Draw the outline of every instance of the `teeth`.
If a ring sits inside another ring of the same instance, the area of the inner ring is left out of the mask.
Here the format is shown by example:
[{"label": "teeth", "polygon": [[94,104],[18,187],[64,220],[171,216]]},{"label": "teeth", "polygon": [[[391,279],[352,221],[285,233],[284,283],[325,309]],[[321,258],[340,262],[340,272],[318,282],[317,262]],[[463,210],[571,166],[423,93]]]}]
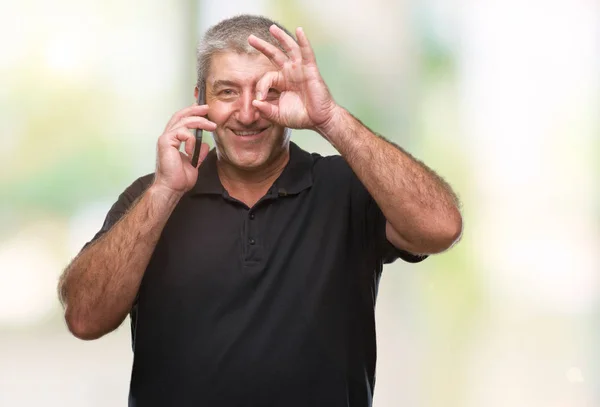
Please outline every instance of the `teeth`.
[{"label": "teeth", "polygon": [[235,134],[239,136],[247,136],[254,135],[260,133],[260,131],[245,132],[243,131],[234,131]]}]

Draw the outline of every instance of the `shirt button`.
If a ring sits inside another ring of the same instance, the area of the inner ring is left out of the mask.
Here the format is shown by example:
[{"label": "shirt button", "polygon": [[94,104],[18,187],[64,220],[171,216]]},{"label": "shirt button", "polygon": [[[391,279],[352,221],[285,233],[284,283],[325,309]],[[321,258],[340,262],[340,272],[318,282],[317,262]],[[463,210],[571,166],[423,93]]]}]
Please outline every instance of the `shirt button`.
[{"label": "shirt button", "polygon": [[249,216],[249,217],[251,220],[255,219],[255,214],[253,213],[252,212]]},{"label": "shirt button", "polygon": [[254,245],[256,243],[255,240],[256,239],[250,238],[249,240],[249,244],[252,245]]}]

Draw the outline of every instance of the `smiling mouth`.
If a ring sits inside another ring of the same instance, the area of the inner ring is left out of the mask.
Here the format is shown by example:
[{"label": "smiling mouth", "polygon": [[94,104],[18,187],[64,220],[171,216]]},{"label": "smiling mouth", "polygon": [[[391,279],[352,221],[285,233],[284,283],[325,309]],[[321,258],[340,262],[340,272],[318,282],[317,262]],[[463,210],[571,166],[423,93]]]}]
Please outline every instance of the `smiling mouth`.
[{"label": "smiling mouth", "polygon": [[231,129],[232,132],[236,135],[241,137],[245,137],[254,136],[259,134],[266,130],[268,127],[267,128],[251,130],[235,130]]}]

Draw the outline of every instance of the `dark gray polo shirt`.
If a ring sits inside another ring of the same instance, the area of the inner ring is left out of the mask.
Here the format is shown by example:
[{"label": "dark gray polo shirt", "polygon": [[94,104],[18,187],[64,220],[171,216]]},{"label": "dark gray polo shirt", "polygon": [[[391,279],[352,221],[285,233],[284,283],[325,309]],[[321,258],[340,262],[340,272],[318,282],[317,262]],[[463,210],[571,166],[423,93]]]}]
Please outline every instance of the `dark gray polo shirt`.
[{"label": "dark gray polo shirt", "polygon": [[[215,150],[211,151],[200,168],[197,184],[180,201],[166,224],[143,278],[136,302],[131,312],[134,359],[131,380],[129,405],[138,407],[179,406],[365,407],[371,406],[375,379],[376,348],[374,307],[383,264],[400,257],[411,263],[425,259],[396,249],[385,238],[385,219],[380,209],[342,157],[309,154],[291,142],[289,163],[266,195],[252,209],[228,195],[217,176]],[[152,182],[152,174],[135,181],[120,197],[111,209],[101,230],[94,239],[105,233]]]}]

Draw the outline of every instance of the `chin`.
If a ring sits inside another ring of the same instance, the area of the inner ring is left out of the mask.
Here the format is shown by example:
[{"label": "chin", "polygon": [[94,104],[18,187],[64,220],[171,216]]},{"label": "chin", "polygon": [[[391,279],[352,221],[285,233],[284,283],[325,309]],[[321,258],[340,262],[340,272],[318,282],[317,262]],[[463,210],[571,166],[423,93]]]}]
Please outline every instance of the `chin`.
[{"label": "chin", "polygon": [[270,134],[265,135],[264,138],[250,141],[232,138],[238,136],[233,136],[224,143],[216,140],[224,140],[213,133],[213,137],[218,147],[219,158],[224,160],[234,167],[247,171],[257,170],[266,166],[284,151],[289,142],[291,131],[290,129],[285,128],[282,135]]},{"label": "chin", "polygon": [[229,158],[228,162],[229,161],[231,165],[242,170],[249,171],[259,169],[265,166],[269,161],[269,154],[267,153],[262,154],[260,153],[251,154],[246,152],[233,152]]}]

